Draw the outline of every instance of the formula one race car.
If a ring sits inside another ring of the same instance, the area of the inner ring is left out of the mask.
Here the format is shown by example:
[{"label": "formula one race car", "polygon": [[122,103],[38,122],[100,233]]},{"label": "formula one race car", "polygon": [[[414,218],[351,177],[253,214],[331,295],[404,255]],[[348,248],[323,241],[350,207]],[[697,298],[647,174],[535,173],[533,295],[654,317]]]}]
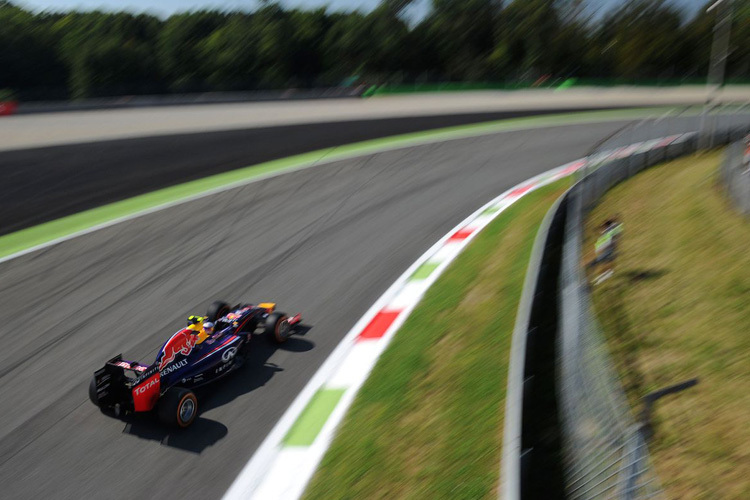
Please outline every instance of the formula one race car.
[{"label": "formula one race car", "polygon": [[[103,368],[96,371],[90,383],[89,394],[91,401],[101,409],[113,411],[116,416],[129,412],[148,412],[155,409],[162,422],[184,428],[190,425],[197,416],[197,399],[191,389],[214,381],[225,376],[240,367],[245,360],[251,336],[257,332],[264,333],[277,342],[285,342],[297,329],[301,320],[300,314],[291,317],[276,311],[274,303],[248,304],[231,307],[224,302],[216,301],[209,307],[206,317],[190,316],[188,326],[172,335],[160,349],[153,364],[143,365],[137,362],[123,360],[121,354],[107,361]],[[214,331],[209,336],[202,328],[204,322],[214,322]]]}]

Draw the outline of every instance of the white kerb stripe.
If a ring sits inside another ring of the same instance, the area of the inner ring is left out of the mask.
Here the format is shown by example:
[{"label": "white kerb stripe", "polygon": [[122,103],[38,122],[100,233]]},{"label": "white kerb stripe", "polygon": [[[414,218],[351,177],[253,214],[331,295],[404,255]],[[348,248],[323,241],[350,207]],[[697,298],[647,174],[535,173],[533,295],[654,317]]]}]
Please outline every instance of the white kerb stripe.
[{"label": "white kerb stripe", "polygon": [[463,246],[463,241],[454,241],[452,242],[447,242],[440,248],[429,258],[428,262],[433,263],[440,263],[451,260],[460,252]]},{"label": "white kerb stripe", "polygon": [[378,345],[380,339],[373,339],[371,340],[360,340],[354,343],[348,354],[342,363],[326,383],[325,387],[333,389],[343,389],[362,384],[368,372],[362,368],[368,366],[373,366],[381,352]]},{"label": "white kerb stripe", "polygon": [[389,303],[385,308],[387,310],[401,310],[415,304],[419,301],[429,285],[425,280],[415,280],[407,283]]}]

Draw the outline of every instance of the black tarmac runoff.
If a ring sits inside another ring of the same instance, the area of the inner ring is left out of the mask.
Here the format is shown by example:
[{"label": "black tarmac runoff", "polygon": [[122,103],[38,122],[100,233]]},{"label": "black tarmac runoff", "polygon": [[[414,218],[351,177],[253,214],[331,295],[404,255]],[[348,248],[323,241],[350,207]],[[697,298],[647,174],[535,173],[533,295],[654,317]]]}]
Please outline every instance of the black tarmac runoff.
[{"label": "black tarmac runoff", "polygon": [[0,151],[0,178],[5,180],[5,193],[0,199],[0,236],[58,218],[162,188],[223,172],[301,153],[400,134],[489,121],[585,110],[577,109],[542,109],[530,111],[509,111],[357,120],[281,126],[110,140],[96,142]]}]

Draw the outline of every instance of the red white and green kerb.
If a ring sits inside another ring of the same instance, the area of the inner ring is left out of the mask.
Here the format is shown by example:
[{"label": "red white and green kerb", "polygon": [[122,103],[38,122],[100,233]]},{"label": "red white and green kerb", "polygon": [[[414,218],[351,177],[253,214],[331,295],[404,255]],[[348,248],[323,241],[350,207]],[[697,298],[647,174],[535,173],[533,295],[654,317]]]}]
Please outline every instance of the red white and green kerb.
[{"label": "red white and green kerb", "polygon": [[[587,165],[587,159],[579,159],[532,178],[502,194],[479,209],[443,237],[415,262],[380,298],[349,332],[309,382],[261,445],[225,495],[225,500],[246,499],[295,499],[300,497],[332,440],[337,427],[385,348],[428,289],[477,234],[501,213],[521,197],[539,188],[568,176]],[[626,157],[684,141],[694,134],[687,133],[646,141],[609,151],[588,159],[589,165]]]}]

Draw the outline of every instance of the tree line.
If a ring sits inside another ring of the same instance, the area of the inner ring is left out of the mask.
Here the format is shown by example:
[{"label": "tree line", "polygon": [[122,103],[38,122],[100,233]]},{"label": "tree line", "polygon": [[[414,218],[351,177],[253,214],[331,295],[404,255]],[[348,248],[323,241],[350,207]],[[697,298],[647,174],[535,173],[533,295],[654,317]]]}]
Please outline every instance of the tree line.
[{"label": "tree line", "polygon": [[[409,23],[403,13],[413,0],[383,0],[370,13],[291,9],[266,1],[254,12],[201,11],[175,14],[164,20],[147,14],[89,12],[33,13],[6,1],[0,0],[0,89],[9,89],[22,99],[58,99],[136,94],[321,87],[357,84],[432,82],[485,82],[530,83],[548,78],[593,78],[635,81],[686,81],[706,78],[715,16],[701,8],[691,19],[667,0],[627,0],[605,14],[592,14],[591,2],[581,0],[432,0],[430,12],[418,23]],[[736,2],[727,73],[729,78],[750,79],[750,2]]]}]

